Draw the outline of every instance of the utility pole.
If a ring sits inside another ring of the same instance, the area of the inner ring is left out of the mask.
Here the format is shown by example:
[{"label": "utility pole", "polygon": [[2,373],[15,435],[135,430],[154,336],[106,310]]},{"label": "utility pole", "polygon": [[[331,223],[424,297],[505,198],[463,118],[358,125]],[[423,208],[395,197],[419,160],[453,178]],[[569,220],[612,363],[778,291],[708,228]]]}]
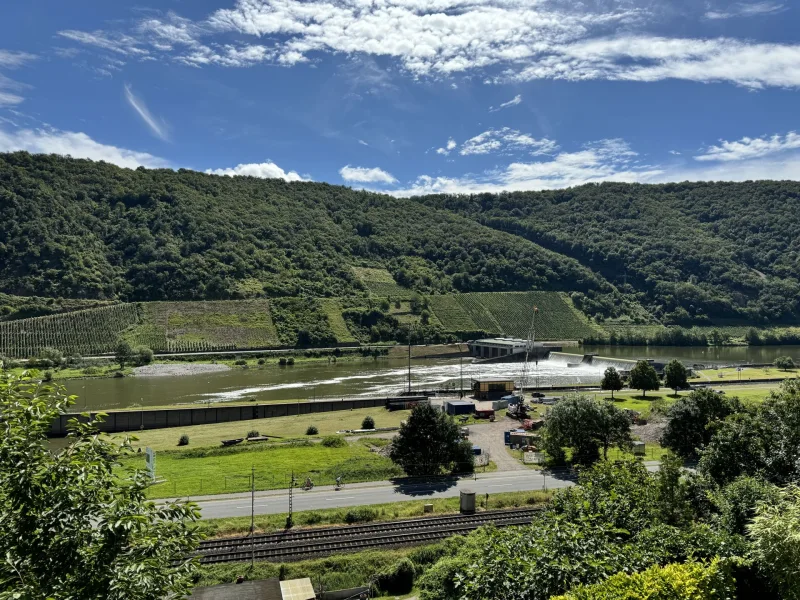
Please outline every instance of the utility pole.
[{"label": "utility pole", "polygon": [[408,395],[411,396],[411,339],[412,341],[411,334],[412,330],[413,329],[409,328],[408,351]]},{"label": "utility pole", "polygon": [[294,479],[293,469],[291,475],[289,491],[289,515],[287,519],[287,527],[293,524],[293,490],[295,477]]},{"label": "utility pole", "polygon": [[255,486],[255,468],[253,464],[251,467],[251,524],[250,528],[251,542],[251,569],[254,568],[254,554],[255,550],[254,533],[254,508]]},{"label": "utility pole", "polygon": [[463,398],[464,395],[463,390],[463,357],[460,357],[460,381],[459,398]]}]

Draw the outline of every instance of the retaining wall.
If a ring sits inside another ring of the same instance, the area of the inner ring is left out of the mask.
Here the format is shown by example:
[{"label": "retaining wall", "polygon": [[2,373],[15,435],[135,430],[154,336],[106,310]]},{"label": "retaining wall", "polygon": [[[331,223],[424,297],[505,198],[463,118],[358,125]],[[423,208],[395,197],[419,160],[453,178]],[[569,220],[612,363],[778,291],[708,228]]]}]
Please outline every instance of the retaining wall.
[{"label": "retaining wall", "polygon": [[[269,418],[385,406],[388,398],[366,398],[294,403],[277,403],[229,406],[222,405],[213,406],[115,411],[99,411],[107,415],[99,427],[102,432],[113,433],[219,423]],[[67,433],[67,422],[72,418],[87,419],[77,414],[62,415],[52,423],[50,437],[64,437]],[[93,411],[92,416],[98,413]]]}]

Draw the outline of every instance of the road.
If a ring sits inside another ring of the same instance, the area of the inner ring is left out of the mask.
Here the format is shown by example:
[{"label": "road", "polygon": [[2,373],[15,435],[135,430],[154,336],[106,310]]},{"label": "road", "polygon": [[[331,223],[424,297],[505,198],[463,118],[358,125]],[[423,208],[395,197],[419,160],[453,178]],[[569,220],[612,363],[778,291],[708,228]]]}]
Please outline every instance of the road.
[{"label": "road", "polygon": [[[574,484],[574,475],[566,472],[561,473],[543,472],[530,469],[522,471],[477,474],[474,479],[407,484],[394,484],[390,482],[377,482],[347,485],[337,492],[332,486],[323,486],[309,491],[293,490],[293,511],[299,511],[347,507],[426,499],[458,497],[462,490],[473,490],[479,497],[489,494],[517,491],[532,491],[567,487]],[[207,519],[243,516],[249,516],[251,511],[250,494],[233,494],[192,498],[202,508],[202,517]],[[288,513],[288,490],[274,490],[255,493],[255,515]],[[657,470],[657,463],[647,462],[647,470]]]}]

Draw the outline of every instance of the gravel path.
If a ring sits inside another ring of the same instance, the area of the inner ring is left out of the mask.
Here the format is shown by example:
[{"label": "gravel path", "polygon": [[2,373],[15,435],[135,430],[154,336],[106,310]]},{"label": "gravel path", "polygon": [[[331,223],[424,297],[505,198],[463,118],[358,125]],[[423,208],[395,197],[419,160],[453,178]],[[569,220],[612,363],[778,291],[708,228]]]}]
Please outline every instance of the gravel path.
[{"label": "gravel path", "polygon": [[529,470],[522,463],[509,454],[504,443],[503,432],[516,426],[516,422],[506,418],[502,418],[495,422],[468,426],[470,431],[469,440],[475,445],[479,446],[484,452],[488,452],[490,460],[496,464],[499,471],[514,471]]},{"label": "gravel path", "polygon": [[221,364],[188,363],[184,364],[153,364],[134,368],[133,372],[135,376],[142,377],[170,376],[176,376],[193,375],[231,370],[229,366]]}]

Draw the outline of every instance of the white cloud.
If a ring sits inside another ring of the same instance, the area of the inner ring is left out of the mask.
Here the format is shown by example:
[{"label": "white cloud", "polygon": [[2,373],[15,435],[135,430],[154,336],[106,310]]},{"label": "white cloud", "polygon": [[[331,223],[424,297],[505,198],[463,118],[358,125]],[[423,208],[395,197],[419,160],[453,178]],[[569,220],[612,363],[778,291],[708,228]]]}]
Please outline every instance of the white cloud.
[{"label": "white cloud", "polygon": [[142,119],[155,136],[164,141],[168,141],[167,127],[163,120],[157,120],[149,111],[143,100],[134,94],[129,84],[125,84],[124,89],[126,100]]},{"label": "white cloud", "polygon": [[[790,132],[783,136],[777,134],[770,137],[753,138],[745,137],[737,141],[721,141],[720,145],[708,147],[703,154],[693,157],[698,161],[720,161],[724,162],[745,160],[755,158],[759,158],[769,155],[787,151],[800,149],[800,136],[795,132]],[[800,174],[795,174],[796,178]]]},{"label": "white cloud", "polygon": [[668,150],[669,154],[676,155],[681,155],[681,152],[673,150]]},{"label": "white cloud", "polygon": [[294,171],[287,172],[273,162],[268,161],[261,163],[240,164],[233,168],[215,169],[209,169],[204,172],[210,174],[232,176],[248,176],[262,178],[277,178],[292,182],[297,181],[309,181],[309,179],[304,178]]},{"label": "white cloud", "polygon": [[75,30],[65,30],[57,33],[67,39],[113,52],[126,56],[137,56],[141,57],[150,55],[148,51],[139,47],[139,41],[135,38],[125,34],[119,33],[109,33],[102,31],[86,32]]},{"label": "white cloud", "polygon": [[533,155],[550,154],[558,150],[558,145],[552,140],[545,138],[538,139],[514,129],[505,127],[501,129],[490,129],[466,141],[458,152],[462,155],[475,155],[495,153],[501,153],[506,154],[522,152],[527,152]]},{"label": "white cloud", "polygon": [[36,59],[35,55],[24,52],[17,52],[0,49],[0,67],[7,68],[16,68],[21,66]]},{"label": "white cloud", "polygon": [[450,154],[450,152],[456,148],[457,144],[454,139],[450,138],[449,137],[448,141],[444,147],[441,147],[436,150],[437,154],[446,156]]},{"label": "white cloud", "polygon": [[365,141],[361,139],[359,139],[358,142],[361,145],[365,146],[369,146],[369,144]]},{"label": "white cloud", "polygon": [[22,150],[34,153],[68,155],[73,157],[105,161],[126,168],[134,168],[141,166],[152,168],[162,168],[171,166],[168,161],[144,152],[139,152],[97,142],[84,133],[69,132],[50,128],[40,128],[36,129],[20,129],[13,131],[0,130],[0,152],[9,152]]},{"label": "white cloud", "polygon": [[713,10],[705,13],[705,18],[714,20],[727,19],[737,17],[750,17],[771,14],[778,12],[782,12],[785,8],[783,4],[764,1],[765,2],[747,3],[735,3],[726,10],[718,11]]},{"label": "white cloud", "polygon": [[374,183],[385,184],[395,183],[397,180],[389,173],[379,168],[352,167],[348,165],[339,170],[339,172],[343,180],[350,182]]},{"label": "white cloud", "polygon": [[511,100],[501,104],[497,107],[490,107],[489,112],[496,112],[505,108],[518,105],[522,102],[522,95],[517,95]]}]

